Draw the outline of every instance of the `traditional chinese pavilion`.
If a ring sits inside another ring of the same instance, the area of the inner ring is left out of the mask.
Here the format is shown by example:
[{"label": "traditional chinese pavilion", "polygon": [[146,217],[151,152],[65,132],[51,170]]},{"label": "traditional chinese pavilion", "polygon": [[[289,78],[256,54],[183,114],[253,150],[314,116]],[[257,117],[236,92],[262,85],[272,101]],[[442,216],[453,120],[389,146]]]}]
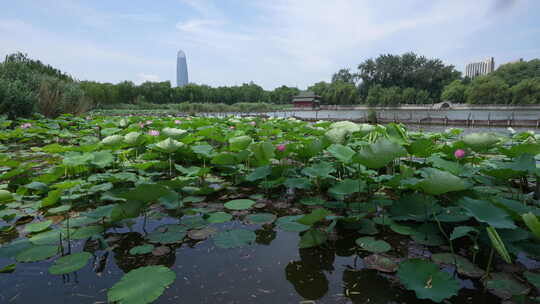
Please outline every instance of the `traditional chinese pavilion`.
[{"label": "traditional chinese pavilion", "polygon": [[320,106],[320,96],[319,96],[314,93],[310,91],[303,91],[305,92],[300,92],[299,95],[293,97],[292,103],[295,108],[319,108]]}]

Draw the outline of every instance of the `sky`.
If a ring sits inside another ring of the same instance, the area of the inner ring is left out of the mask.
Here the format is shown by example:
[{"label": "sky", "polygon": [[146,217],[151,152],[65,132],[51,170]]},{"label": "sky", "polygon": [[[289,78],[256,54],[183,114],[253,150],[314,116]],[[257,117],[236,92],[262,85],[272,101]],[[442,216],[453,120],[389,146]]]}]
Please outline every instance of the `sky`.
[{"label": "sky", "polygon": [[438,58],[462,71],[466,63],[477,61],[493,56],[497,65],[522,58],[526,60],[540,57],[540,0],[332,0],[242,0],[161,0],[157,1],[137,0],[56,0],[52,1],[30,0],[4,1],[0,14],[0,57],[20,51],[62,70],[80,80],[91,80],[116,83],[128,79],[138,84],[147,81],[170,81],[175,85],[176,55],[180,49],[186,52],[190,82],[215,86],[239,85],[252,81],[269,90],[282,85],[295,86],[301,89],[320,81],[330,81],[332,74],[343,68],[355,70],[359,63],[382,54],[400,54],[411,51],[429,58]]}]

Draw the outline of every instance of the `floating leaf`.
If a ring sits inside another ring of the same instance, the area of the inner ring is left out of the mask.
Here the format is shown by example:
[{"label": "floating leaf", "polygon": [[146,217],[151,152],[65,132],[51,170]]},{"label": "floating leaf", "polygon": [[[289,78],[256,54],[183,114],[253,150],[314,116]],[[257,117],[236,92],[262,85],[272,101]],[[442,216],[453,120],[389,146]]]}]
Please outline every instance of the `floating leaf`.
[{"label": "floating leaf", "polygon": [[302,232],[307,230],[311,227],[310,226],[304,225],[294,221],[287,221],[277,224],[277,227],[285,231],[294,232]]},{"label": "floating leaf", "polygon": [[24,229],[25,232],[29,233],[33,233],[42,231],[50,227],[53,222],[52,220],[47,220],[47,221],[31,223],[32,224],[27,224]]},{"label": "floating leaf", "polygon": [[217,229],[212,227],[206,227],[202,229],[190,230],[189,230],[187,234],[189,238],[190,238],[194,240],[203,240],[217,233]]},{"label": "floating leaf", "polygon": [[87,238],[103,232],[104,230],[103,226],[100,226],[94,225],[92,226],[87,226],[76,229],[71,235],[71,239],[78,240]]},{"label": "floating leaf", "polygon": [[255,203],[254,201],[247,199],[236,199],[238,200],[233,200],[228,202],[224,204],[225,208],[232,210],[243,210],[251,208]]},{"label": "floating leaf", "polygon": [[213,212],[215,213],[210,213],[208,218],[205,220],[210,223],[222,223],[230,221],[232,219],[232,215],[225,212]]},{"label": "floating leaf", "polygon": [[484,281],[484,285],[490,292],[503,299],[509,299],[514,296],[525,295],[530,292],[530,288],[513,278],[510,274],[504,273],[491,273],[489,277]]},{"label": "floating leaf", "polygon": [[49,272],[54,275],[58,275],[71,273],[76,271],[82,268],[87,265],[88,261],[92,256],[92,254],[85,252],[78,252],[80,253],[75,253],[61,257],[55,261],[54,265],[49,268]]},{"label": "floating leaf", "polygon": [[16,263],[12,263],[14,264],[10,264],[4,267],[0,268],[0,273],[11,273],[15,271],[16,267]]},{"label": "floating leaf", "polygon": [[269,213],[259,213],[255,214],[251,214],[246,216],[245,219],[249,224],[261,224],[259,225],[269,224],[273,223],[276,219],[276,215]]},{"label": "floating leaf", "polygon": [[56,255],[58,252],[58,246],[46,245],[40,246],[33,246],[26,249],[17,254],[16,259],[19,262],[34,262],[44,260]]},{"label": "floating leaf", "polygon": [[362,248],[364,250],[375,253],[381,253],[386,252],[392,249],[391,245],[388,243],[382,240],[376,240],[375,238],[371,237],[361,237],[355,240],[356,244]]},{"label": "floating leaf", "polygon": [[480,268],[476,265],[472,263],[467,259],[461,256],[450,253],[438,253],[432,255],[431,258],[435,263],[443,264],[456,265],[458,273],[471,277],[478,278],[482,277],[486,272]]},{"label": "floating leaf", "polygon": [[164,291],[166,287],[173,283],[176,277],[176,274],[168,268],[160,265],[161,266],[147,266],[135,269],[129,272],[122,277],[120,281],[115,284],[111,289],[109,289],[107,294],[109,302],[113,302],[129,304],[145,304],[150,303],[159,298]]},{"label": "floating leaf", "polygon": [[327,216],[333,213],[330,211],[323,208],[313,210],[310,214],[305,215],[297,220],[298,223],[305,225],[310,226],[322,220]]},{"label": "floating leaf", "polygon": [[12,200],[13,198],[13,197],[12,193],[6,190],[0,190],[0,203],[4,203]]},{"label": "floating leaf", "polygon": [[165,225],[157,228],[151,233],[146,236],[149,241],[153,243],[170,244],[177,243],[181,242],[185,237],[187,233],[188,228],[184,226],[178,225]]},{"label": "floating leaf", "polygon": [[150,244],[146,244],[144,245],[135,246],[129,250],[129,254],[133,255],[146,254],[150,253],[154,250],[154,246]]},{"label": "floating leaf", "polygon": [[398,276],[402,284],[408,289],[414,291],[418,299],[429,299],[438,303],[457,294],[460,288],[459,282],[448,273],[440,271],[438,265],[419,259],[411,259],[399,264]]},{"label": "floating leaf", "polygon": [[393,260],[387,257],[377,254],[373,254],[369,256],[368,256],[363,259],[366,268],[370,269],[374,269],[382,272],[386,272],[391,273],[397,271],[398,267],[398,264]]},{"label": "floating leaf", "polygon": [[302,234],[299,244],[299,248],[309,248],[318,246],[326,242],[328,238],[327,234],[324,232],[320,230],[315,229],[311,229]]},{"label": "floating leaf", "polygon": [[321,205],[322,207],[326,201],[320,197],[307,197],[300,200],[300,202],[301,204],[309,206]]},{"label": "floating leaf", "polygon": [[224,248],[235,248],[242,247],[248,245],[252,243],[256,240],[256,235],[253,231],[242,229],[236,229],[232,230],[221,231],[213,237],[214,242],[217,247]]}]

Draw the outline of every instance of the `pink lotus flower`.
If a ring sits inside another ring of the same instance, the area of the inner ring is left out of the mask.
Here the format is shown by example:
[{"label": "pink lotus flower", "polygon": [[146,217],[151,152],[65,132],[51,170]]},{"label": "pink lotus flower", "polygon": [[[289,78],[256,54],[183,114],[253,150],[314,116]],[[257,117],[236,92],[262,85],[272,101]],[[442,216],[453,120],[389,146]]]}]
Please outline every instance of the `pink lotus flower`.
[{"label": "pink lotus flower", "polygon": [[234,126],[230,126],[229,129],[231,129],[231,130],[236,128]]},{"label": "pink lotus flower", "polygon": [[465,155],[465,151],[462,149],[458,149],[454,152],[454,156],[458,159],[460,159],[464,157]]},{"label": "pink lotus flower", "polygon": [[286,147],[286,145],[284,144],[281,144],[277,145],[276,149],[281,152],[285,151]]},{"label": "pink lotus flower", "polygon": [[159,136],[160,132],[157,130],[150,130],[148,133],[148,135],[153,136]]},{"label": "pink lotus flower", "polygon": [[143,123],[139,123],[140,128],[144,128],[145,124]]},{"label": "pink lotus flower", "polygon": [[32,127],[32,124],[30,123],[25,123],[21,125],[20,128],[22,129],[26,129]]},{"label": "pink lotus flower", "polygon": [[256,123],[255,121],[251,121],[250,123],[253,127],[254,125],[255,127]]},{"label": "pink lotus flower", "polygon": [[152,120],[147,120],[146,123],[146,125],[148,125],[152,124]]},{"label": "pink lotus flower", "polygon": [[181,121],[179,120],[175,120],[174,123],[177,124],[181,124]]}]

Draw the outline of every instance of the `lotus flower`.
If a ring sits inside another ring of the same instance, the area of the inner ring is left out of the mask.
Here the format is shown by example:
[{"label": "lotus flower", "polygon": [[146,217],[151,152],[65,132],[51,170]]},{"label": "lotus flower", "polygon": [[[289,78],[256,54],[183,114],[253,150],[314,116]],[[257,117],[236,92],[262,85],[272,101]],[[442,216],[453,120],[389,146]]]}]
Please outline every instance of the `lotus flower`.
[{"label": "lotus flower", "polygon": [[181,120],[175,120],[174,123],[177,124],[181,124]]},{"label": "lotus flower", "polygon": [[281,144],[277,145],[276,149],[281,152],[285,151],[286,147],[286,145],[284,144]]},{"label": "lotus flower", "polygon": [[255,126],[256,124],[256,122],[255,121],[251,121],[250,124],[250,125]]},{"label": "lotus flower", "polygon": [[454,152],[454,156],[458,159],[460,159],[464,157],[465,155],[465,151],[462,149],[458,149]]},{"label": "lotus flower", "polygon": [[153,136],[159,136],[160,134],[161,133],[157,130],[150,130],[148,133],[148,135]]},{"label": "lotus flower", "polygon": [[21,125],[20,128],[22,129],[26,129],[32,127],[32,124],[30,123],[25,123]]},{"label": "lotus flower", "polygon": [[152,124],[153,121],[151,120],[147,120],[146,123],[146,125],[148,125]]},{"label": "lotus flower", "polygon": [[143,123],[139,123],[140,128],[144,128],[145,124]]}]

